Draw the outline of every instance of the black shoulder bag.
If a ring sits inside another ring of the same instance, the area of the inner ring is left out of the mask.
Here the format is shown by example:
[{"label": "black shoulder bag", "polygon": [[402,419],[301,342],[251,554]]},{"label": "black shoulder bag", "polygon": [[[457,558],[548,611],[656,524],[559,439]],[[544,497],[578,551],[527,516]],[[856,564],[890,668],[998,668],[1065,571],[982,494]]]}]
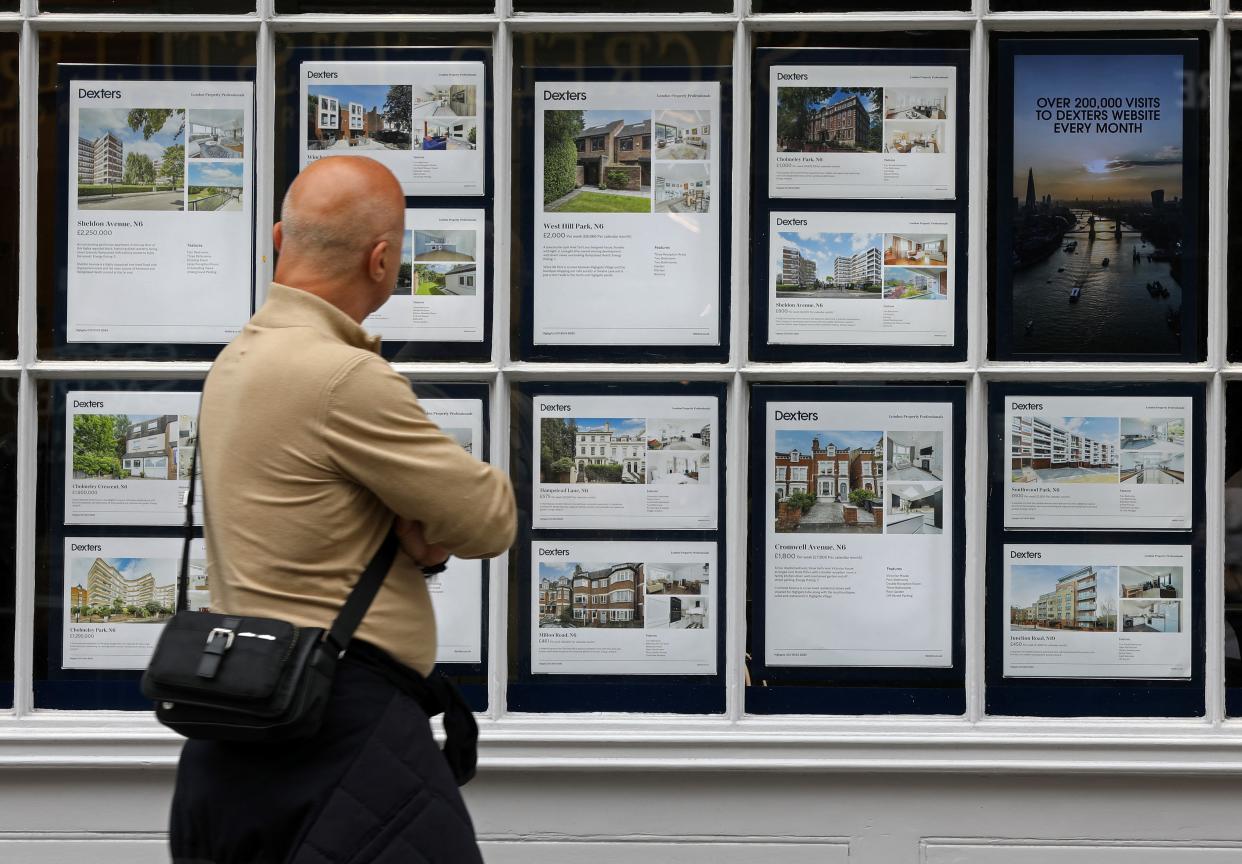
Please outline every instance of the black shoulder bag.
[{"label": "black shoulder bag", "polygon": [[298,627],[284,620],[188,611],[188,573],[190,546],[194,536],[193,510],[197,470],[202,443],[201,434],[192,459],[186,506],[185,540],[177,588],[176,613],[166,625],[142,680],[142,693],[156,702],[156,719],[180,734],[193,739],[240,741],[286,740],[309,737],[319,729],[328,702],[335,670],[395,558],[399,540],[391,529],[348,597],[330,628]]}]

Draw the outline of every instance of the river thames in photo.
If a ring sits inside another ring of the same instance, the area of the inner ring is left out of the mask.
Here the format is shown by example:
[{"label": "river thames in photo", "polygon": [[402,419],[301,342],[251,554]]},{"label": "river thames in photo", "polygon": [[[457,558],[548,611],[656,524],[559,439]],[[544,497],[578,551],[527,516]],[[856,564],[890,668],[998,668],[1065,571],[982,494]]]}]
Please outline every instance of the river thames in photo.
[{"label": "river thames in photo", "polygon": [[[1107,353],[1166,353],[1180,350],[1180,324],[1176,318],[1182,306],[1182,290],[1171,274],[1169,261],[1148,260],[1155,247],[1124,221],[1118,239],[1113,218],[1095,216],[1095,240],[1089,239],[1089,210],[1074,209],[1078,224],[1065,234],[1056,251],[1043,260],[1013,274],[1012,319],[1014,350],[1034,352]],[[1157,281],[1166,293],[1149,290]],[[1076,286],[1079,290],[1078,299],[1070,299]]]}]

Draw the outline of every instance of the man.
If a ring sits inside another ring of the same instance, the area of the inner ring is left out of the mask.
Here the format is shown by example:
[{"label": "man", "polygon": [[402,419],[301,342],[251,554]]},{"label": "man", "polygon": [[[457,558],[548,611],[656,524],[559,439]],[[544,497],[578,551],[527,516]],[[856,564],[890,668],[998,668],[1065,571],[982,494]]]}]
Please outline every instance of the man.
[{"label": "man", "polygon": [[280,255],[267,301],[216,361],[205,383],[199,427],[211,605],[218,612],[285,619],[299,626],[328,626],[395,520],[402,547],[339,669],[324,726],[314,738],[264,746],[189,740],[182,753],[170,831],[174,862],[185,864],[255,864],[412,861],[481,862],[470,820],[447,763],[436,748],[416,693],[435,662],[435,623],[422,568],[439,564],[450,554],[470,559],[498,555],[512,544],[515,528],[514,494],[504,473],[473,458],[427,419],[406,381],[377,354],[378,342],[359,325],[393,293],[400,265],[404,214],[403,190],[388,170],[370,158],[334,157],[312,163],[290,186],[272,237]]}]

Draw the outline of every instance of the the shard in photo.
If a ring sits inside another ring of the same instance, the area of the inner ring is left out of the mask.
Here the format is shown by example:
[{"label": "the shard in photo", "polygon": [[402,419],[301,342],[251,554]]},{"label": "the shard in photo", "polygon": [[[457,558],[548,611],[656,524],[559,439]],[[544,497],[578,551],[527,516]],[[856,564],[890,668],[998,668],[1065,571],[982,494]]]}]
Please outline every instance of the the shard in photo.
[{"label": "the shard in photo", "polygon": [[1014,355],[1103,356],[1181,355],[1185,350],[1184,332],[1193,333],[1195,300],[1198,290],[1196,211],[1197,149],[1188,146],[1184,90],[1188,63],[1182,53],[1144,51],[1146,42],[1123,54],[1112,44],[1106,50],[1015,52],[1012,58],[1012,144],[1009,162],[998,162],[996,207],[998,291],[1007,296],[1009,315],[1000,325],[1000,342]]}]

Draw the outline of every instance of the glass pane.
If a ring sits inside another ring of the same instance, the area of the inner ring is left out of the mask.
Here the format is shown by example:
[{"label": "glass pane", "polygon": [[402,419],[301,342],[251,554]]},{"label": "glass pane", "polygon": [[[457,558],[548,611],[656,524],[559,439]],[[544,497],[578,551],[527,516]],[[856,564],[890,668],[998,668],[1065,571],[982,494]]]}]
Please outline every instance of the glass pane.
[{"label": "glass pane", "polygon": [[729,13],[733,12],[733,0],[628,0],[622,8],[605,0],[514,0],[514,12],[596,13],[613,13],[617,12],[636,13],[687,12]]},{"label": "glass pane", "polygon": [[969,0],[880,0],[872,5],[867,5],[857,0],[846,0],[846,2],[834,2],[834,0],[813,0],[809,3],[804,0],[753,0],[753,13],[784,14],[806,12],[857,12],[880,11],[968,11],[972,8]]},{"label": "glass pane", "polygon": [[[161,66],[200,67],[193,75],[214,79],[244,80],[254,72],[256,35],[252,32],[175,33],[92,33],[46,32],[39,36],[38,168],[37,195],[45,205],[38,210],[38,345],[40,356],[47,358],[96,356],[153,359],[211,358],[220,346],[215,344],[178,348],[168,344],[72,343],[72,351],[58,347],[57,314],[63,315],[59,287],[65,278],[63,256],[65,220],[61,186],[69,118],[61,115],[61,74],[67,74],[64,63],[152,67],[149,78],[159,78]],[[175,76],[184,79],[184,70]]]},{"label": "glass pane", "polygon": [[1047,11],[1089,12],[1100,11],[1138,11],[1154,9],[1178,11],[1203,11],[1209,8],[1208,0],[1155,0],[1143,3],[1127,3],[1122,0],[1035,0],[991,0],[990,9],[996,12],[1024,12]]},{"label": "glass pane", "polygon": [[13,657],[14,641],[11,637],[15,627],[15,593],[16,483],[17,460],[16,425],[18,383],[16,379],[1,379],[0,384],[0,574],[6,574],[0,581],[0,634],[6,634],[0,640],[0,709],[10,708],[13,703]]},{"label": "glass pane", "polygon": [[1225,682],[1229,692],[1227,703],[1228,713],[1234,717],[1242,713],[1242,657],[1242,436],[1237,433],[1242,427],[1242,382],[1231,382],[1226,389],[1225,504],[1225,534],[1224,609]]},{"label": "glass pane", "polygon": [[[19,186],[18,57],[18,33],[0,33],[0,189],[10,190],[13,199]],[[17,313],[19,209],[13,206],[0,208],[0,357],[15,357],[17,350],[16,317]]]},{"label": "glass pane", "polygon": [[[44,12],[95,13],[129,12],[140,13],[202,14],[203,5],[192,0],[39,0],[39,9]],[[257,10],[255,0],[215,0],[211,7],[212,14],[236,14],[253,13]]]},{"label": "glass pane", "polygon": [[[1228,202],[1230,218],[1227,246],[1227,254],[1229,262],[1227,285],[1230,296],[1239,296],[1235,293],[1242,288],[1242,276],[1238,272],[1238,266],[1242,259],[1242,235],[1238,230],[1238,223],[1242,217],[1242,159],[1239,155],[1242,150],[1242,58],[1234,57],[1231,72],[1231,84],[1229,92],[1229,137],[1230,145]],[[1227,342],[1227,356],[1230,361],[1237,362],[1242,356],[1242,310],[1237,302],[1229,303]]]},{"label": "glass pane", "polygon": [[[36,708],[149,710],[151,704],[140,694],[139,679],[164,623],[171,615],[182,544],[180,501],[188,479],[187,448],[193,446],[193,416],[197,410],[199,381],[142,381],[88,380],[41,382],[37,388],[39,473],[37,495],[33,688]],[[193,567],[203,556],[201,546],[193,549],[190,600],[194,607],[197,572],[205,584],[205,572]],[[71,427],[73,441],[65,441]]]},{"label": "glass pane", "polygon": [[383,3],[376,0],[300,0],[276,0],[275,11],[280,14],[316,13],[323,14],[355,13],[364,14],[404,13],[425,14],[492,14],[495,10],[495,3],[491,0],[417,0],[389,0]]}]

